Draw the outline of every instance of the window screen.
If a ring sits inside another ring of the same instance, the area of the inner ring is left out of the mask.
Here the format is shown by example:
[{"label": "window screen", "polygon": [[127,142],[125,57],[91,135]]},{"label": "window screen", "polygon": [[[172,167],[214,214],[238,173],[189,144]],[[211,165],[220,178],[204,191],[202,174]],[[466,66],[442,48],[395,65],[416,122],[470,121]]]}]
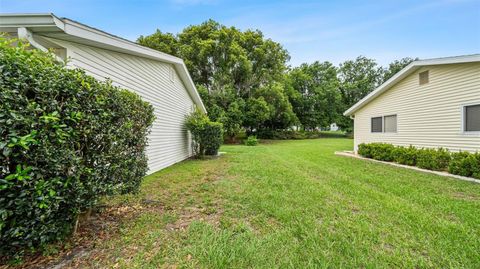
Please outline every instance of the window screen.
[{"label": "window screen", "polygon": [[465,113],[464,117],[465,123],[464,122],[465,130],[466,131],[480,131],[480,105],[473,105],[471,106],[466,106],[465,109]]},{"label": "window screen", "polygon": [[428,70],[420,73],[419,74],[419,84],[421,85],[425,84],[429,82],[429,72]]},{"label": "window screen", "polygon": [[381,132],[383,131],[382,126],[382,117],[373,117],[375,118],[371,118],[371,132]]},{"label": "window screen", "polygon": [[390,115],[384,117],[384,132],[397,132],[397,115]]}]

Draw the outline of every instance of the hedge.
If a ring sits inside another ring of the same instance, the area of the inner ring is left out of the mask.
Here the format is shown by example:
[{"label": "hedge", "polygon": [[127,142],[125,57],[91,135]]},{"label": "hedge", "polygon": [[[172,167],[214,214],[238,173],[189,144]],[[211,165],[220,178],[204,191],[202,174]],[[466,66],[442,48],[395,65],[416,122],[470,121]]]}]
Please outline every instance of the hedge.
[{"label": "hedge", "polygon": [[218,122],[214,122],[210,121],[208,117],[203,113],[198,110],[196,110],[187,117],[186,121],[186,125],[187,129],[191,132],[192,136],[192,140],[194,152],[196,156],[211,155],[213,156],[218,154],[218,150],[223,142],[223,125]]},{"label": "hedge", "polygon": [[[254,133],[259,138],[264,139],[285,140],[294,139],[292,140],[313,139],[322,137],[330,135],[324,132],[316,131],[306,131],[284,130],[277,130],[265,129],[261,129]],[[332,136],[338,137],[340,136],[335,134]]]},{"label": "hedge", "polygon": [[0,246],[0,253],[18,253],[26,248],[31,250],[62,239],[69,234],[79,213],[94,206],[101,196],[136,191],[147,170],[147,159],[145,151],[149,130],[154,118],[152,106],[133,93],[113,86],[109,83],[99,82],[77,69],[68,69],[53,60],[51,55],[28,48],[20,42],[16,45],[2,38],[0,44]]},{"label": "hedge", "polygon": [[440,171],[448,171],[449,173],[469,177],[480,178],[480,153],[458,152],[452,153],[445,149],[441,148],[436,149],[428,148],[416,148],[412,146],[407,147],[395,146],[384,143],[373,143],[367,144],[363,143],[358,146],[358,154],[364,157],[384,161],[393,161],[401,164],[420,167],[426,169]]}]

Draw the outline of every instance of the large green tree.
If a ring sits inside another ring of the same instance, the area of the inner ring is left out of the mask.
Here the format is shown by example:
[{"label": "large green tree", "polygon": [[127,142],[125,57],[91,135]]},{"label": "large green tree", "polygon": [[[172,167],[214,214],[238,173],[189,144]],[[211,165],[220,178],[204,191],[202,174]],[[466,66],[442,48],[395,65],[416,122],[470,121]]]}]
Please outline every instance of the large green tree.
[{"label": "large green tree", "polygon": [[263,98],[268,105],[268,110],[269,114],[268,119],[263,122],[262,128],[272,129],[272,130],[289,128],[293,125],[298,123],[298,119],[293,111],[293,107],[289,101],[283,83],[274,83],[267,86],[262,87],[258,89],[253,93],[256,98]]},{"label": "large green tree", "polygon": [[[286,111],[290,105],[287,100],[271,100],[273,98],[283,98],[285,95],[283,87],[273,86],[283,80],[289,58],[288,52],[278,43],[264,37],[261,31],[255,30],[241,31],[234,27],[228,27],[211,20],[209,20],[199,25],[191,25],[178,34],[164,33],[159,30],[148,36],[140,36],[137,41],[142,45],[174,55],[183,59],[189,70],[193,80],[199,89],[211,119],[220,121],[224,124],[226,136],[234,137],[243,127],[250,131],[264,126],[264,124],[268,119],[271,126],[277,126],[278,120],[270,117],[278,117],[271,108],[273,103],[284,105]],[[282,123],[291,122],[292,115],[288,110],[285,119]],[[264,89],[275,89],[275,95]],[[267,96],[257,94],[253,96],[255,92],[264,92]],[[267,104],[267,97],[271,103]],[[255,113],[259,117],[254,117]]]},{"label": "large green tree", "polygon": [[[379,67],[375,60],[367,58],[363,56],[359,56],[354,60],[349,60],[341,63],[338,70],[339,90],[342,100],[341,112],[346,110],[364,97],[378,86],[382,81],[383,68]],[[339,115],[337,122],[337,125],[344,129],[348,130],[353,128],[353,123],[351,119],[347,117]]]},{"label": "large green tree", "polygon": [[278,80],[282,79],[289,56],[288,52],[278,43],[264,37],[261,31],[255,30],[241,31],[234,27],[228,27],[211,20],[209,20],[199,25],[191,25],[178,34],[164,33],[158,30],[152,35],[139,37],[137,42],[145,46],[178,56],[184,60],[191,74],[192,78],[197,85],[204,86],[209,92],[222,91],[228,88],[233,88],[238,96],[248,96],[252,90]]},{"label": "large green tree", "polygon": [[406,57],[399,60],[396,60],[389,64],[388,68],[385,69],[383,73],[382,79],[382,83],[386,81],[392,77],[401,70],[412,62],[416,60],[418,60],[418,58],[414,58]]},{"label": "large green tree", "polygon": [[313,129],[317,127],[325,127],[336,121],[340,101],[340,95],[338,91],[339,84],[337,76],[337,68],[329,62],[322,63],[317,61],[312,64],[303,64],[298,67],[293,69],[289,72],[287,80],[290,87],[288,91],[290,101],[293,106],[293,110],[298,118],[301,125],[306,129]]}]

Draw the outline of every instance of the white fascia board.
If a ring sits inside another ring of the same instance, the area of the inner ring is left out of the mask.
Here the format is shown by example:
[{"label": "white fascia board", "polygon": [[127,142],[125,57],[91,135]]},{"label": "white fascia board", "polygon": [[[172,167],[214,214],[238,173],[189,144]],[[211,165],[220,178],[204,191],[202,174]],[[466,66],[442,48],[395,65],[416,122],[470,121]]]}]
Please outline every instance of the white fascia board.
[{"label": "white fascia board", "polygon": [[57,28],[62,31],[64,30],[64,25],[63,21],[54,15],[50,13],[38,13],[32,14],[25,13],[21,14],[0,14],[0,30],[6,28],[11,28],[9,27],[16,28],[23,27],[27,28],[52,27],[52,29]]},{"label": "white fascia board", "polygon": [[366,105],[381,94],[389,89],[397,83],[421,67],[424,66],[440,65],[449,64],[467,63],[474,62],[480,62],[480,54],[473,54],[475,55],[456,56],[452,57],[438,58],[422,60],[415,61],[411,63],[404,68],[370,93],[344,112],[344,116],[351,116],[359,109]]},{"label": "white fascia board", "polygon": [[112,35],[97,29],[92,28],[77,22],[67,19],[62,19],[65,24],[65,33],[73,36],[86,39],[95,42],[120,48],[128,51],[137,53],[166,62],[171,63],[183,63],[182,59],[177,57],[148,48],[140,45],[128,40]]}]

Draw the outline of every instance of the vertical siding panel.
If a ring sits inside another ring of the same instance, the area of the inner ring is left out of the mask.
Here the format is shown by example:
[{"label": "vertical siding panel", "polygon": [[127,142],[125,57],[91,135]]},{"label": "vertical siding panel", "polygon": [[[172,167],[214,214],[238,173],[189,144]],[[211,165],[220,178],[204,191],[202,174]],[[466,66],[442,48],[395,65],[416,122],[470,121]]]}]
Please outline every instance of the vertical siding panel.
[{"label": "vertical siding panel", "polygon": [[155,110],[156,119],[152,127],[147,150],[149,169],[149,174],[190,157],[192,153],[191,144],[191,138],[184,126],[184,119],[192,110],[194,103],[187,90],[177,74],[174,81],[170,81],[169,71],[173,66],[169,64],[154,60],[70,42],[68,47],[70,59],[69,65],[83,69],[89,74],[100,80],[110,79],[114,85],[133,91],[152,104]]},{"label": "vertical siding panel", "polygon": [[[356,112],[354,125],[355,151],[360,143],[382,142],[405,146],[412,145],[419,147],[443,147],[453,151],[480,151],[480,134],[465,134],[462,130],[462,107],[466,104],[480,103],[480,63],[466,63],[464,64],[451,64],[423,67],[410,75]],[[397,113],[397,133],[370,133],[370,117],[383,116]],[[429,69],[430,80],[426,85],[418,85],[418,73]]]}]

